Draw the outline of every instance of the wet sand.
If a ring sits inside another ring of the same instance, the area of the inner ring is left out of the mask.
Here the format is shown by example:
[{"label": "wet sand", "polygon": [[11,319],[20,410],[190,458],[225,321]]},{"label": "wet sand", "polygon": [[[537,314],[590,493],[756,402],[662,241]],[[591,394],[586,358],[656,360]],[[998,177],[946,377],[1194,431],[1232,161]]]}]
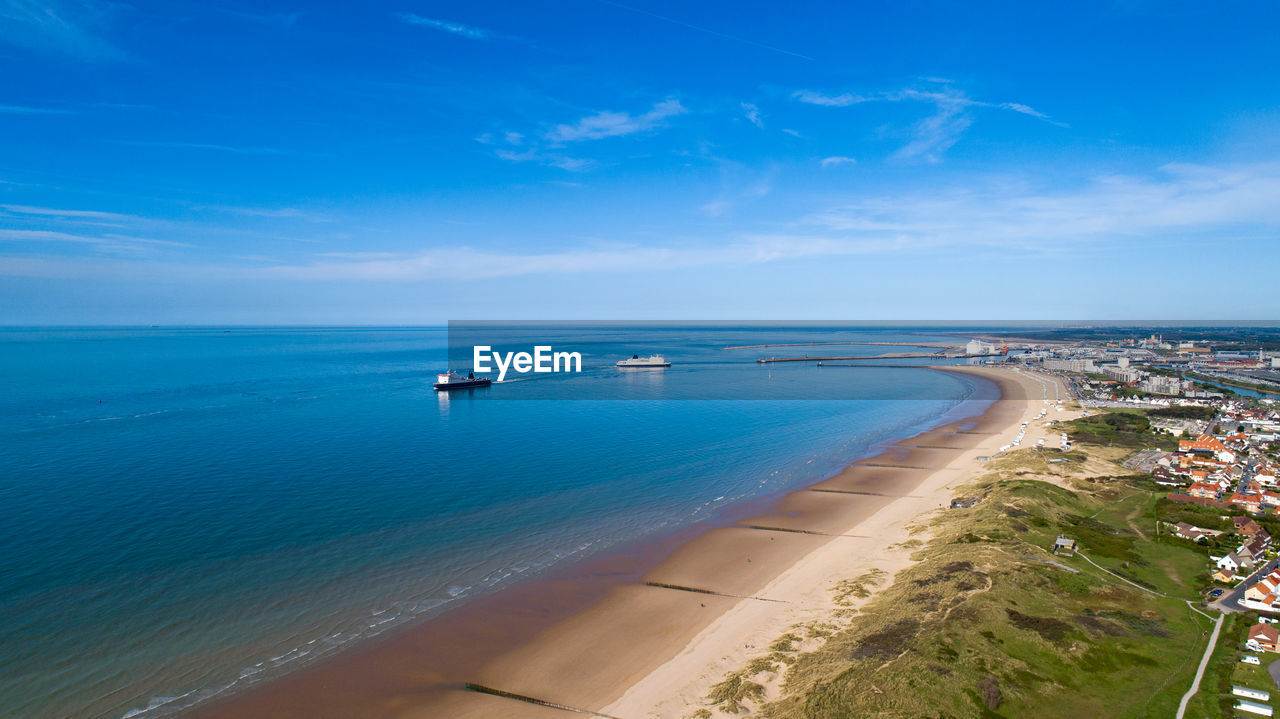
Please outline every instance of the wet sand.
[{"label": "wet sand", "polygon": [[308,718],[569,717],[575,710],[615,717],[680,716],[721,667],[751,656],[753,636],[821,606],[831,580],[853,576],[866,559],[883,558],[885,542],[902,534],[908,521],[950,500],[951,488],[978,454],[991,453],[1030,411],[1041,406],[1039,386],[1006,370],[947,368],[982,376],[998,384],[1002,398],[982,415],[922,433],[814,485],[753,508],[753,513],[729,525],[682,535],[580,566],[566,574],[513,587],[354,650],[190,713],[190,717]]}]

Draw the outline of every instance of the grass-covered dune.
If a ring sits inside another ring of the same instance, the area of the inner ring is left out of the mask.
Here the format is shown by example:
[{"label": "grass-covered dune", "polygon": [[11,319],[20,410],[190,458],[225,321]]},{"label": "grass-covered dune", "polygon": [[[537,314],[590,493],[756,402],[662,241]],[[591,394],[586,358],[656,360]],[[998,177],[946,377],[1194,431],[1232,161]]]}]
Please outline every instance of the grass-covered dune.
[{"label": "grass-covered dune", "polygon": [[[1110,461],[1125,451],[1094,446],[1068,463],[1047,463],[1048,453],[1023,450],[992,462],[990,472],[960,492],[983,499],[976,507],[940,512],[914,556],[918,561],[882,587],[874,574],[840,584],[847,590],[873,594],[865,606],[796,628],[755,661],[714,688],[711,706],[693,715],[732,714],[750,707],[755,715],[779,718],[882,717],[1169,717],[1192,680],[1212,620],[1192,609],[1208,579],[1203,551],[1155,532],[1155,493],[1142,478],[1127,477]],[[1059,534],[1077,539],[1084,556],[1056,557],[1048,550]],[[1197,698],[1210,716],[1219,713],[1212,690]],[[794,648],[805,643],[819,647],[806,653]]]}]

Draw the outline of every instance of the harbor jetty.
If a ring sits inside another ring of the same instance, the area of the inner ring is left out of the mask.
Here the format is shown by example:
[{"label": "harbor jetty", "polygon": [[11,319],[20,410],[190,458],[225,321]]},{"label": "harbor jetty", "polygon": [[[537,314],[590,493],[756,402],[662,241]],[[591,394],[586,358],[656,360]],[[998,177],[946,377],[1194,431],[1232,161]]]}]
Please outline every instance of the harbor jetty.
[{"label": "harbor jetty", "polygon": [[877,346],[900,347],[922,347],[948,349],[957,349],[963,346],[963,343],[933,343],[923,342],[919,343],[905,342],[810,342],[808,343],[768,344],[737,346],[727,346],[720,349],[725,350],[758,349],[766,348],[787,347],[822,346]]},{"label": "harbor jetty", "polygon": [[940,359],[956,357],[961,357],[965,355],[950,355],[943,351],[929,353],[888,353],[871,356],[814,356],[758,358],[756,362],[761,363],[804,362],[855,361],[864,361],[915,358],[931,358]]}]

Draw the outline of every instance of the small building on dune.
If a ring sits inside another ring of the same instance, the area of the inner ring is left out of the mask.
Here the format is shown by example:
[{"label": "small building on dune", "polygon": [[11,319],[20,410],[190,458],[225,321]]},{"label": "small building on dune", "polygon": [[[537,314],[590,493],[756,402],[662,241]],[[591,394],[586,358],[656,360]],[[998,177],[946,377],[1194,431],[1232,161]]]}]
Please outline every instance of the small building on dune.
[{"label": "small building on dune", "polygon": [[1075,540],[1064,536],[1059,536],[1055,541],[1053,549],[1053,554],[1058,555],[1073,556],[1076,551],[1077,547]]}]

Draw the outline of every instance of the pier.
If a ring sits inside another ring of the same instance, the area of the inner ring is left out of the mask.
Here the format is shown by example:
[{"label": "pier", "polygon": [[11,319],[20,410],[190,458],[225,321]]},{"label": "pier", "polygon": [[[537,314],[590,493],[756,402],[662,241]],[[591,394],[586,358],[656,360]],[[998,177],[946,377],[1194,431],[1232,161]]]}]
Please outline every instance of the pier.
[{"label": "pier", "polygon": [[[804,362],[855,361],[868,361],[894,359],[921,358],[947,359],[953,357],[940,351],[933,353],[892,353],[870,356],[816,356],[759,358],[755,361],[759,363]],[[955,357],[962,357],[965,355],[955,355]]]},{"label": "pier", "polygon": [[773,344],[765,344],[741,346],[727,346],[720,349],[725,350],[756,349],[766,348],[787,347],[825,346],[879,346],[902,347],[925,347],[947,349],[963,347],[963,343],[934,343],[922,342],[918,343],[904,342],[810,342],[808,343]]}]

